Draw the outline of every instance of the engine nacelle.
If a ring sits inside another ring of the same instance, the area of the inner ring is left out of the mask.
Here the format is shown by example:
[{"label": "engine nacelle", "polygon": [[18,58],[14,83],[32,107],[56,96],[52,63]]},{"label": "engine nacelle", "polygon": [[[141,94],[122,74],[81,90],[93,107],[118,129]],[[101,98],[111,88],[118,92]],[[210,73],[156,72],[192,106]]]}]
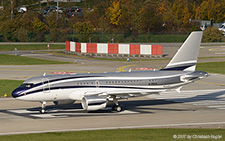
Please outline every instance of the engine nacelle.
[{"label": "engine nacelle", "polygon": [[67,105],[72,104],[76,101],[74,100],[62,100],[58,101],[54,101],[52,102],[56,105]]},{"label": "engine nacelle", "polygon": [[107,100],[105,98],[96,96],[87,96],[83,97],[83,98],[81,103],[83,108],[84,109],[88,111],[91,111],[103,109],[105,108],[107,104]]}]

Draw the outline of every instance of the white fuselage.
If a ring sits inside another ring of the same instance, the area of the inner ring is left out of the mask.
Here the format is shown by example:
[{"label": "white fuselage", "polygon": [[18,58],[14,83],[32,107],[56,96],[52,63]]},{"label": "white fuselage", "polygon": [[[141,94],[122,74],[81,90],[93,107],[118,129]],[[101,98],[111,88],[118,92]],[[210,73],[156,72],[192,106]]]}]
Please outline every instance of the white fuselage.
[{"label": "white fuselage", "polygon": [[[173,89],[192,82],[197,79],[206,74],[203,72],[195,72],[173,71],[147,71],[145,72],[137,72],[115,73],[92,74],[72,75],[59,75],[41,76],[30,79],[24,82],[25,87],[22,86],[13,91],[13,95],[16,99],[30,101],[50,101],[73,100],[82,100],[83,96],[98,95],[104,96],[113,95],[143,94],[156,93],[168,90],[169,89]],[[185,79],[185,75],[194,74],[191,78]],[[28,88],[27,89],[26,84],[28,84]]]}]

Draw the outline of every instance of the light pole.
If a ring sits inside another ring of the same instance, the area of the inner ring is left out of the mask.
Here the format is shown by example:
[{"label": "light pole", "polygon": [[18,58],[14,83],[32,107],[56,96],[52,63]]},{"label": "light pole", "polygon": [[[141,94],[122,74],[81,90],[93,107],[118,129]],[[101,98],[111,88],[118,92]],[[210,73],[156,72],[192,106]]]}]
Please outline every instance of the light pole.
[{"label": "light pole", "polygon": [[13,17],[13,0],[11,0],[11,20]]},{"label": "light pole", "polygon": [[41,11],[41,0],[39,0],[39,11]]},{"label": "light pole", "polygon": [[58,8],[59,4],[59,0],[57,0],[57,19],[58,21],[58,16],[59,6]]}]

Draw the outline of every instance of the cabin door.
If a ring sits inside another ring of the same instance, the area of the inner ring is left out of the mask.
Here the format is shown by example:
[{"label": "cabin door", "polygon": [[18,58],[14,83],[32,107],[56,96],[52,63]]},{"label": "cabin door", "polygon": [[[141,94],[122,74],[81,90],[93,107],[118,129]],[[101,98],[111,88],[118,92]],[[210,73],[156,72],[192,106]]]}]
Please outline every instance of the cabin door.
[{"label": "cabin door", "polygon": [[49,80],[47,78],[43,78],[45,79],[42,79],[43,88],[43,92],[46,93],[50,93],[50,89]]}]

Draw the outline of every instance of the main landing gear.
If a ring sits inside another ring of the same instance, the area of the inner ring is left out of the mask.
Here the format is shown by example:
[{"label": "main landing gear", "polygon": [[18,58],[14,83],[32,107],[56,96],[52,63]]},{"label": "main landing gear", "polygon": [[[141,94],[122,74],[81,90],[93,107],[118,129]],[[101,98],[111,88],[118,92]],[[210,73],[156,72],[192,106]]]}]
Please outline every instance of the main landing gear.
[{"label": "main landing gear", "polygon": [[120,112],[122,111],[122,107],[118,105],[114,104],[112,108],[113,111]]},{"label": "main landing gear", "polygon": [[112,107],[112,110],[117,112],[121,112],[122,110],[122,108],[119,104],[116,98],[116,96],[113,96],[113,100],[114,104]]},{"label": "main landing gear", "polygon": [[38,111],[42,114],[44,114],[46,111],[45,106],[46,108],[45,104],[46,106],[46,101],[44,101],[40,103],[42,104],[42,105],[40,110]]}]

